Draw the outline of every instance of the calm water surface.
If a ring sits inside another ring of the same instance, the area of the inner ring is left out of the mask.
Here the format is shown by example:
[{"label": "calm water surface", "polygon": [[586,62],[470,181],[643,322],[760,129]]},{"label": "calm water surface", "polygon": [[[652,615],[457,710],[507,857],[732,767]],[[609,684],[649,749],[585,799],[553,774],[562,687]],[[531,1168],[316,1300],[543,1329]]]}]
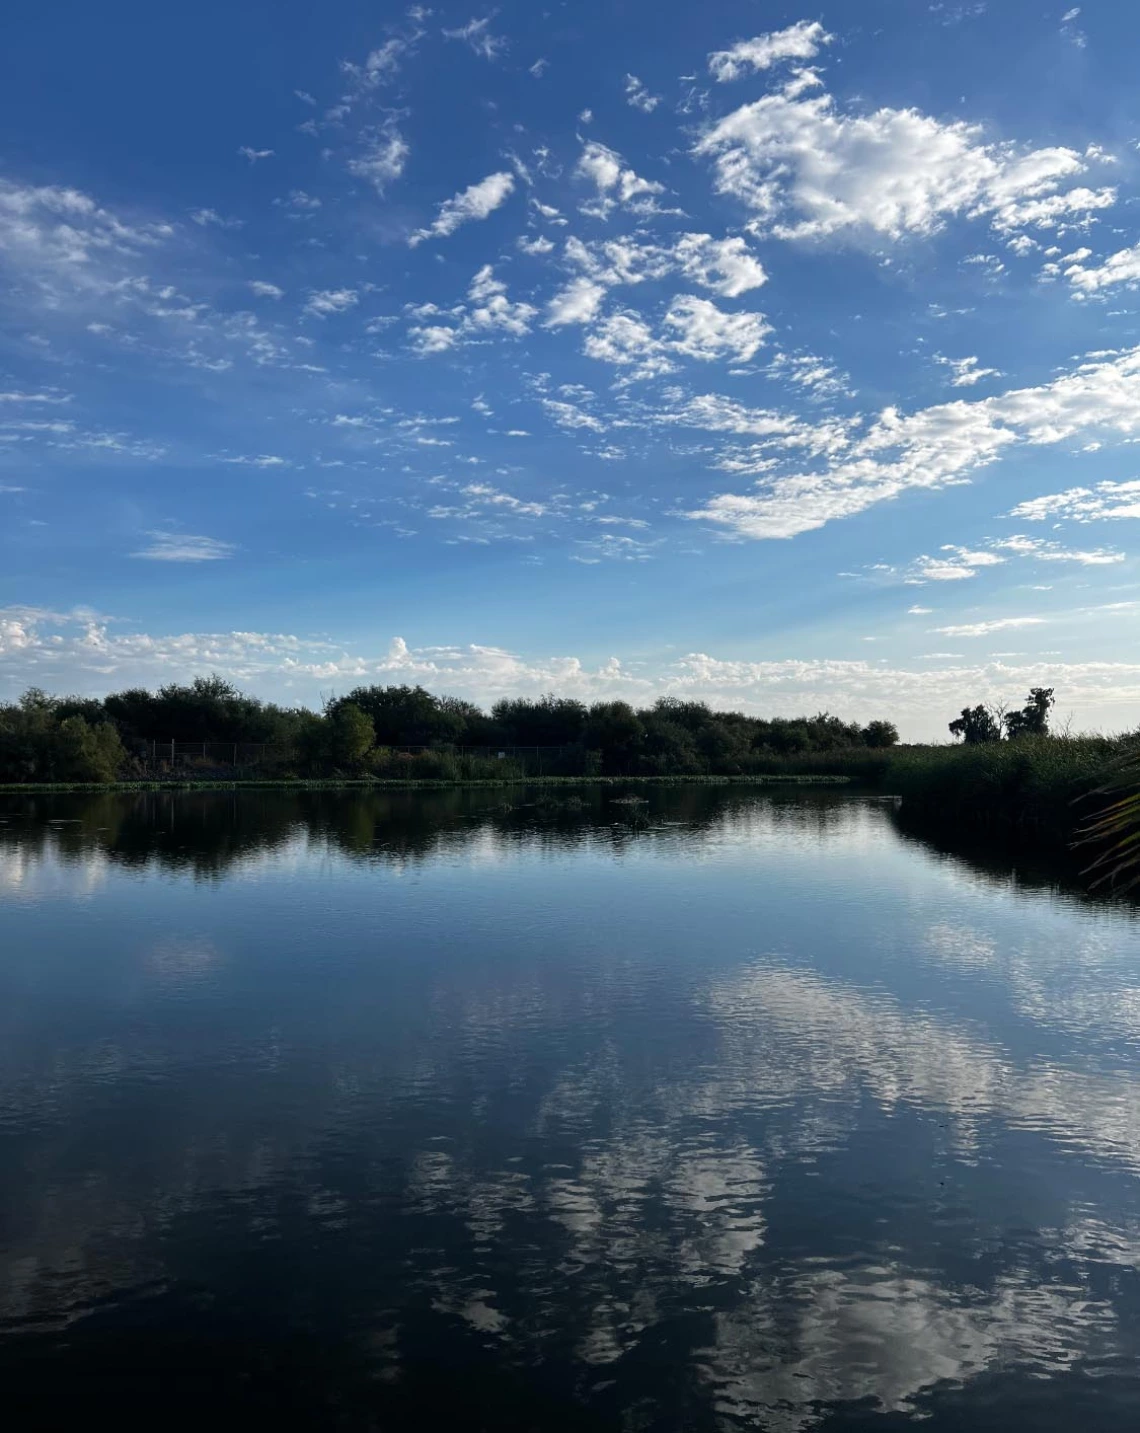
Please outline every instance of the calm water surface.
[{"label": "calm water surface", "polygon": [[557,807],[483,791],[369,796],[279,793],[0,799],[0,1403],[7,1426],[414,1428],[665,1430],[1127,1429],[1140,1423],[1140,931],[1134,910],[944,856],[901,834],[888,805],[827,795],[691,788],[657,791],[644,808],[614,805],[612,790]]}]

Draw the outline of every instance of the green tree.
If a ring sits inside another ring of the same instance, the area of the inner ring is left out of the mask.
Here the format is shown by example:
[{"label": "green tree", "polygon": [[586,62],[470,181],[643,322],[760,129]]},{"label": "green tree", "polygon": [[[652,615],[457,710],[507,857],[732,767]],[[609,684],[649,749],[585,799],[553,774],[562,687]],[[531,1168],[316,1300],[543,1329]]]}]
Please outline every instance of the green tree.
[{"label": "green tree", "polygon": [[596,702],[590,707],[583,735],[584,744],[588,749],[602,753],[602,771],[608,774],[627,774],[634,769],[645,730],[642,722],[635,710],[626,701]]},{"label": "green tree", "polygon": [[371,718],[355,704],[341,701],[326,718],[328,759],[338,768],[355,769],[361,765],[374,746],[375,732]]},{"label": "green tree", "polygon": [[948,724],[950,732],[955,736],[960,736],[965,744],[969,745],[995,742],[1001,740],[1001,728],[998,721],[990,710],[985,706],[980,704],[972,708],[963,708],[960,716]]},{"label": "green tree", "polygon": [[1007,736],[1012,740],[1027,736],[1048,736],[1048,723],[1049,713],[1054,704],[1054,689],[1050,688],[1035,687],[1030,690],[1025,706],[1021,709],[1007,713],[1004,719]]},{"label": "green tree", "polygon": [[861,730],[862,744],[870,748],[879,749],[892,747],[898,744],[899,738],[898,729],[894,723],[884,720],[874,720]]}]

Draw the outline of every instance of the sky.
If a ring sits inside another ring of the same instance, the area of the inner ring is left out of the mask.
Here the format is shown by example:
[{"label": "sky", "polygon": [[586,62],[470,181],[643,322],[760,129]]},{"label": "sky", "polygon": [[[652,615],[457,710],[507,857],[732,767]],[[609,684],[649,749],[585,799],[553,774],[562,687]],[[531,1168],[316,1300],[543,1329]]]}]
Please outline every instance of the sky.
[{"label": "sky", "polygon": [[964,703],[1022,700],[1031,684],[1056,687],[1058,719],[1076,731],[1140,725],[1140,323],[1140,114],[1134,82],[1140,7],[1112,0],[1071,7],[1018,0],[870,0],[812,8],[730,0],[711,7],[631,0],[417,6],[201,0],[191,14],[135,0],[100,6],[47,0],[7,17],[0,84],[0,699],[32,685],[91,694],[218,671],[256,694],[308,706],[365,682],[415,682],[482,702],[543,692],[645,703],[670,693],[759,714],[894,718],[907,739],[939,738]]}]

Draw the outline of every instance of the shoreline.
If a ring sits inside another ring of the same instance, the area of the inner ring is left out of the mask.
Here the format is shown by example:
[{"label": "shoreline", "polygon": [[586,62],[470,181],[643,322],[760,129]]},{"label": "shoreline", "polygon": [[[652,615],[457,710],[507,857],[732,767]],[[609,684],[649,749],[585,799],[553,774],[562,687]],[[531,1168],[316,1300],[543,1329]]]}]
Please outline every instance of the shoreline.
[{"label": "shoreline", "polygon": [[815,787],[843,787],[853,784],[851,776],[830,774],[765,774],[741,776],[573,776],[481,778],[271,779],[147,780],[100,783],[0,783],[0,795],[45,794],[124,794],[167,791],[172,792],[262,790],[348,790],[361,792],[387,790],[499,789],[511,787],[539,787],[562,788],[648,786],[755,786],[788,785]]}]

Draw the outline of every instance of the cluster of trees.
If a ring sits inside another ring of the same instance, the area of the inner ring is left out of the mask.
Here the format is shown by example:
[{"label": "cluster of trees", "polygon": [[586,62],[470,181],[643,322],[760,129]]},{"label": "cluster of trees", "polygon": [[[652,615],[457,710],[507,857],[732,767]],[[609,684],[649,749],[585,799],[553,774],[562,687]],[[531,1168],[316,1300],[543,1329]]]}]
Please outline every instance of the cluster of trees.
[{"label": "cluster of trees", "polygon": [[974,745],[1000,741],[1004,737],[1012,741],[1027,736],[1047,736],[1049,732],[1049,714],[1054,704],[1054,688],[1035,687],[1030,690],[1025,705],[1019,709],[1008,709],[1002,706],[979,705],[962,709],[960,716],[949,723],[949,731],[968,745]]},{"label": "cluster of trees", "polygon": [[[779,758],[891,747],[899,740],[894,724],[883,719],[862,726],[825,713],[803,718],[756,718],[741,713],[715,711],[702,702],[665,698],[642,710],[620,701],[586,703],[557,696],[499,701],[487,712],[462,699],[435,696],[419,686],[368,686],[329,701],[320,713],[262,702],[215,675],[150,691],[137,688],[96,699],[51,696],[35,689],[0,710],[0,781],[96,781],[141,774],[151,743],[256,744],[266,749],[263,758],[281,772],[433,775],[476,774],[470,763],[497,760],[499,751],[543,747],[550,774],[743,775]],[[401,749],[422,748],[417,757]],[[463,772],[454,766],[463,752]]]}]

